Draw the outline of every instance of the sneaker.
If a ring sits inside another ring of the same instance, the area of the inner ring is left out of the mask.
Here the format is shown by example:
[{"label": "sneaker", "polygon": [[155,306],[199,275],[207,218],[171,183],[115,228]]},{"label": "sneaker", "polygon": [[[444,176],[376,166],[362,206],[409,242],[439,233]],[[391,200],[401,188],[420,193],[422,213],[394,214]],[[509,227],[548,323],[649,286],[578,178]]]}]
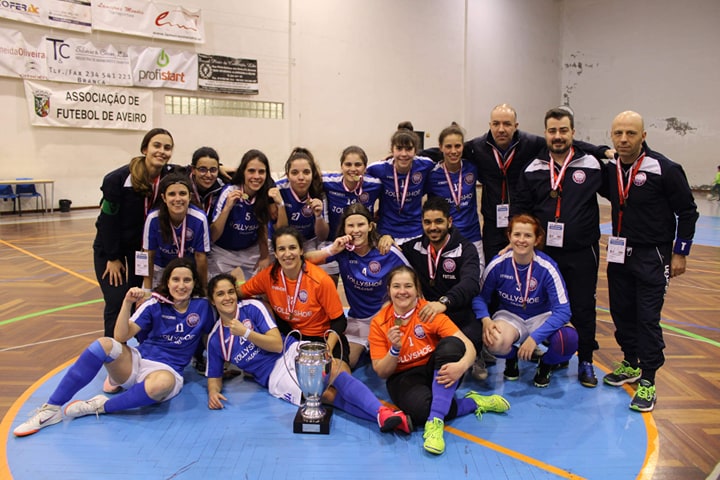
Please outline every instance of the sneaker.
[{"label": "sneaker", "polygon": [[636,392],[629,406],[630,409],[641,412],[649,412],[653,410],[656,402],[656,387],[649,380],[641,379]]},{"label": "sneaker", "polygon": [[488,373],[482,353],[477,356],[476,360],[471,370],[471,374],[473,378],[479,381],[485,381],[488,377]]},{"label": "sneaker", "polygon": [[92,414],[96,414],[97,415],[105,413],[104,404],[108,401],[108,397],[102,395],[98,395],[88,400],[76,400],[67,405],[64,412],[67,417],[76,418]]},{"label": "sneaker", "polygon": [[445,444],[443,436],[444,428],[444,421],[438,418],[435,418],[431,421],[426,422],[423,436],[424,440],[423,448],[428,452],[437,455],[439,455],[443,453],[445,449]]},{"label": "sneaker", "polygon": [[539,388],[546,388],[550,383],[550,378],[552,374],[553,369],[553,365],[549,365],[544,363],[541,359],[536,370],[535,375],[533,381],[534,385]]},{"label": "sneaker", "polygon": [[520,374],[519,369],[518,358],[516,357],[514,358],[507,358],[505,361],[505,369],[503,374],[505,379],[513,381],[518,379]]},{"label": "sneaker", "polygon": [[604,383],[613,386],[620,386],[626,383],[633,383],[640,379],[641,373],[640,368],[633,368],[627,361],[623,360],[621,363],[617,364],[615,370],[611,373],[605,375],[603,379]]},{"label": "sneaker", "polygon": [[581,385],[589,388],[593,388],[597,386],[598,382],[597,378],[594,371],[593,364],[587,361],[581,361],[578,366],[578,379]]},{"label": "sneaker", "polygon": [[413,429],[411,419],[405,413],[400,410],[392,410],[390,407],[382,406],[378,409],[377,420],[381,432],[389,432],[393,430],[397,430],[405,433],[410,434]]},{"label": "sneaker", "polygon": [[503,413],[510,409],[510,404],[504,397],[497,395],[484,396],[474,391],[469,391],[465,396],[465,398],[471,398],[476,403],[477,407],[475,414],[478,419],[482,419],[482,414],[488,412]]},{"label": "sneaker", "polygon": [[111,381],[109,376],[106,376],[102,388],[104,393],[112,394],[116,394],[122,390],[122,387],[118,385],[114,385]]},{"label": "sneaker", "polygon": [[14,435],[20,437],[31,435],[48,426],[56,424],[62,421],[62,414],[60,406],[51,405],[46,403],[35,411],[31,418],[17,427],[13,431]]}]

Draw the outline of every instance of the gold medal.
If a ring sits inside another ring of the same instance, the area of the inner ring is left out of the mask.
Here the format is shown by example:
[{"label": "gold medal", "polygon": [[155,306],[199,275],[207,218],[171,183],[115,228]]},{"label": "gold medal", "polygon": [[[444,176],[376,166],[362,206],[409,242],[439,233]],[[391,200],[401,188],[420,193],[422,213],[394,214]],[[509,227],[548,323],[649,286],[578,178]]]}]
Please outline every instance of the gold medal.
[{"label": "gold medal", "polygon": [[551,190],[550,194],[549,194],[551,198],[557,198],[558,196],[558,192],[555,190]]},{"label": "gold medal", "polygon": [[401,317],[395,317],[395,318],[394,322],[395,326],[401,326],[403,322],[403,318]]}]

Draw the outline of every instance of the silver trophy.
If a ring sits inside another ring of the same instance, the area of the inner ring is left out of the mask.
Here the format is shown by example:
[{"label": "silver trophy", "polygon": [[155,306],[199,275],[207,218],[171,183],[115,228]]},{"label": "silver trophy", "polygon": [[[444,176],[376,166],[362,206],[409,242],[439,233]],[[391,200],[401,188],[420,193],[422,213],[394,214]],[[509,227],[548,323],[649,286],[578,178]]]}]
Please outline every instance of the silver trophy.
[{"label": "silver trophy", "polygon": [[333,360],[326,343],[315,341],[301,342],[298,347],[298,353],[295,359],[295,368],[297,383],[303,394],[305,401],[299,408],[294,420],[293,427],[294,433],[311,433],[328,434],[332,412],[332,408],[322,406],[321,397],[323,393],[328,387],[330,380]]}]

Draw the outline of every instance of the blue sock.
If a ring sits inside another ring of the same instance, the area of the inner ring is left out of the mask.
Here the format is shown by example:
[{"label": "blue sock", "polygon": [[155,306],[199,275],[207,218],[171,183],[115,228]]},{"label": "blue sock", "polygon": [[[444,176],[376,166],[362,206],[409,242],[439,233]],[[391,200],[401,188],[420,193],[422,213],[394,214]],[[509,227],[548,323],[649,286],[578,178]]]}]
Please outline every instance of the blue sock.
[{"label": "blue sock", "polygon": [[134,385],[126,391],[109,399],[105,404],[104,408],[106,413],[110,413],[154,404],[159,402],[149,397],[145,390],[145,382],[144,381]]},{"label": "blue sock", "polygon": [[457,409],[457,418],[468,414],[473,413],[477,410],[477,405],[473,399],[469,398],[463,398],[459,399],[456,399]]},{"label": "blue sock", "polygon": [[77,360],[68,370],[48,400],[48,404],[62,406],[70,400],[76,393],[90,382],[95,377],[102,367],[107,357],[103,348],[99,341],[96,340],[87,348],[82,353]]},{"label": "blue sock", "polygon": [[445,417],[450,410],[455,391],[457,388],[457,382],[447,388],[443,385],[439,384],[436,379],[438,373],[438,369],[433,372],[432,393],[432,398],[428,420],[432,420],[434,417],[444,421]]},{"label": "blue sock", "polygon": [[334,381],[334,385],[336,388],[336,395],[333,404],[338,408],[359,418],[375,421],[377,417],[377,411],[382,405],[375,395],[371,392],[367,386],[359,380],[346,372],[341,372]]}]

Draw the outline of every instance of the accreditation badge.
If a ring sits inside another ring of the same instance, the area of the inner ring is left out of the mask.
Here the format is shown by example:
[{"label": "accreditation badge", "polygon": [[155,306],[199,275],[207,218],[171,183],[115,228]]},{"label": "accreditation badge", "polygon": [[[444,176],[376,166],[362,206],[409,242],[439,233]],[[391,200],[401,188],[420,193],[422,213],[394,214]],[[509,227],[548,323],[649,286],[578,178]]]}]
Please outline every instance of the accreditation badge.
[{"label": "accreditation badge", "polygon": [[608,240],[607,261],[611,263],[615,263],[624,264],[626,253],[626,238],[620,237],[610,236]]},{"label": "accreditation badge", "polygon": [[148,253],[141,251],[135,251],[135,274],[138,276],[149,276],[149,272]]},{"label": "accreditation badge", "polygon": [[496,206],[496,228],[506,228],[509,223],[509,204],[500,204]]},{"label": "accreditation badge", "polygon": [[563,247],[564,233],[564,223],[556,222],[548,222],[547,227],[547,232],[546,245],[554,247]]}]

